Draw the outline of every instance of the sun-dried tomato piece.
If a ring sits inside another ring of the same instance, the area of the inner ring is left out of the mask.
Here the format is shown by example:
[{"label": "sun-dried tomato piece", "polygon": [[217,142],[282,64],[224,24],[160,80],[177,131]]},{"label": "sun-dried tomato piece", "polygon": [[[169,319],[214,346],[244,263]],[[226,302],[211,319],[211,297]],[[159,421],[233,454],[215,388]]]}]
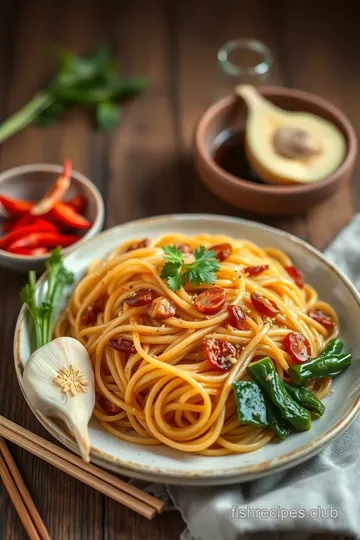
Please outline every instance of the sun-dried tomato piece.
[{"label": "sun-dried tomato piece", "polygon": [[270,317],[275,317],[279,313],[279,309],[277,305],[271,300],[267,298],[262,295],[253,292],[250,296],[251,301],[255,309],[261,316]]},{"label": "sun-dried tomato piece", "polygon": [[99,403],[108,414],[110,414],[114,415],[120,413],[122,409],[118,406],[110,401],[109,399],[104,396],[100,396]]},{"label": "sun-dried tomato piece", "polygon": [[295,283],[299,288],[303,288],[305,284],[305,280],[304,276],[300,270],[297,267],[293,266],[286,266],[285,269],[289,275],[293,280]]},{"label": "sun-dried tomato piece", "polygon": [[242,330],[246,329],[246,316],[244,311],[243,311],[241,307],[234,305],[229,305],[227,309],[228,309],[229,317],[229,324],[234,328],[239,329],[237,330]]},{"label": "sun-dried tomato piece", "polygon": [[244,268],[244,272],[250,277],[256,276],[267,270],[268,270],[269,266],[268,264],[263,264],[265,265],[251,266]]},{"label": "sun-dried tomato piece", "polygon": [[133,354],[137,351],[132,341],[123,338],[119,338],[117,339],[113,338],[109,340],[109,345],[116,350],[127,353],[128,355]]},{"label": "sun-dried tomato piece", "polygon": [[148,247],[149,243],[150,245],[150,241],[148,238],[144,238],[144,239],[138,241],[131,244],[126,250],[126,252],[129,252],[138,249]]},{"label": "sun-dried tomato piece", "polygon": [[327,329],[331,330],[335,327],[335,322],[331,316],[319,309],[315,309],[313,308],[308,311],[308,315],[314,320],[319,323]]},{"label": "sun-dried tomato piece", "polygon": [[311,346],[309,341],[302,333],[298,332],[291,332],[283,339],[285,349],[290,355],[293,363],[297,364],[305,362],[309,360],[311,355]]},{"label": "sun-dried tomato piece", "polygon": [[105,298],[103,297],[99,298],[92,303],[86,308],[82,314],[81,319],[84,326],[87,326],[95,324],[97,319],[98,315],[103,311],[105,303]]},{"label": "sun-dried tomato piece", "polygon": [[200,312],[207,315],[215,314],[220,311],[223,306],[225,302],[225,290],[221,287],[214,287],[208,289],[196,297],[194,304],[196,309]]},{"label": "sun-dried tomato piece", "polygon": [[176,248],[186,255],[190,255],[194,253],[194,251],[192,247],[188,244],[184,243],[178,243],[180,244],[176,244]]},{"label": "sun-dried tomato piece", "polygon": [[233,250],[232,246],[228,243],[224,243],[222,244],[214,245],[208,249],[216,252],[216,257],[219,261],[223,261],[229,257],[232,254]]},{"label": "sun-dried tomato piece", "polygon": [[140,289],[140,290],[134,293],[130,296],[125,299],[124,301],[129,305],[133,307],[145,306],[149,304],[153,301],[156,296],[156,293],[151,289]]},{"label": "sun-dried tomato piece", "polygon": [[210,338],[205,341],[204,350],[206,358],[210,362],[212,366],[219,370],[225,371],[230,369],[236,361],[236,356],[237,352],[235,347],[231,343],[224,340]]}]

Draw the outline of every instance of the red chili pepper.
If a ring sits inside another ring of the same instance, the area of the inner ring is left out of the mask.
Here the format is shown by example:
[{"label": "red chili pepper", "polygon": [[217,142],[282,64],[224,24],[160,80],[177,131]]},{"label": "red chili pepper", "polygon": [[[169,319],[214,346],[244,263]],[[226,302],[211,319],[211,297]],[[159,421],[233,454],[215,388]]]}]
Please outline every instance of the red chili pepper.
[{"label": "red chili pepper", "polygon": [[66,204],[62,203],[57,203],[54,207],[51,212],[51,217],[53,217],[57,223],[63,226],[69,227],[77,229],[88,229],[91,227],[92,223],[80,214],[75,211],[72,207]]},{"label": "red chili pepper", "polygon": [[68,201],[64,203],[71,207],[75,210],[75,211],[81,214],[83,214],[86,208],[87,202],[87,201],[86,197],[82,195],[74,196],[74,197]]},{"label": "red chili pepper", "polygon": [[2,229],[4,233],[8,233],[12,231],[16,225],[17,224],[17,220],[15,219],[9,219],[2,224]]},{"label": "red chili pepper", "polygon": [[65,160],[62,174],[55,182],[50,189],[42,199],[30,210],[33,215],[42,215],[47,213],[54,207],[56,203],[60,202],[63,198],[70,185],[71,180],[72,164],[70,160]]},{"label": "red chili pepper", "polygon": [[11,244],[10,248],[11,250],[19,248],[26,248],[45,247],[49,248],[62,247],[66,247],[73,244],[78,241],[82,237],[74,235],[65,235],[57,233],[51,232],[35,232],[23,237]]},{"label": "red chili pepper", "polygon": [[14,227],[14,230],[16,230],[23,227],[34,224],[36,221],[40,219],[41,218],[37,218],[28,212],[29,213],[24,214],[16,223]]},{"label": "red chili pepper", "polygon": [[45,254],[48,253],[48,249],[44,247],[38,247],[33,249],[29,248],[17,248],[13,249],[9,248],[7,251],[15,254],[27,256],[40,256]]},{"label": "red chili pepper", "polygon": [[[0,249],[7,249],[7,248],[23,238],[31,234],[45,232],[55,234],[59,233],[54,225],[44,220],[39,219],[37,223],[17,229],[15,229],[0,239]],[[27,246],[17,246],[20,247],[29,247]],[[28,246],[31,247],[38,247],[36,246]]]},{"label": "red chili pepper", "polygon": [[0,195],[0,202],[10,217],[20,217],[31,210],[34,205],[33,201],[28,201],[21,199],[17,199],[5,196],[6,195]]}]

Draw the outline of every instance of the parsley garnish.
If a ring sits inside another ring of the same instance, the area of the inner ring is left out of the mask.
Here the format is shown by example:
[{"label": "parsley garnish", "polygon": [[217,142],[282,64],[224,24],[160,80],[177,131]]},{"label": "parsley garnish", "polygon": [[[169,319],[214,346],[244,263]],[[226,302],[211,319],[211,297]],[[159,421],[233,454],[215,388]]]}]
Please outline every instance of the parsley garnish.
[{"label": "parsley garnish", "polygon": [[167,283],[170,289],[174,292],[184,286],[187,281],[195,285],[199,285],[203,283],[214,284],[216,279],[216,273],[220,268],[220,263],[216,256],[216,252],[212,250],[207,250],[203,245],[195,250],[193,263],[185,264],[183,253],[174,244],[163,247],[165,261],[167,261],[162,270],[161,275],[161,279],[167,279]]}]

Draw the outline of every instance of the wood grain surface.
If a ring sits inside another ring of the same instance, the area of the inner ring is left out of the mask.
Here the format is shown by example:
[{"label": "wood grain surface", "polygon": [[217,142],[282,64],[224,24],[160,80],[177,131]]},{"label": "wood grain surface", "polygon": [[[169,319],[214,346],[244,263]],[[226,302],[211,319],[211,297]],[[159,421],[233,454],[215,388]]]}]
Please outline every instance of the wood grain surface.
[{"label": "wood grain surface", "polygon": [[[57,2],[34,0],[0,0],[0,121],[23,105],[51,77],[55,64],[48,47],[57,42],[81,53],[88,53],[103,41],[111,44],[124,73],[131,75],[146,75],[150,82],[149,91],[126,107],[121,128],[109,134],[95,133],[89,119],[80,112],[70,112],[63,121],[45,130],[30,127],[0,146],[0,170],[27,163],[44,162],[59,163],[66,157],[71,158],[76,169],[89,176],[101,189],[107,204],[107,227],[140,217],[171,212],[211,212],[252,218],[219,200],[202,185],[193,168],[191,145],[194,126],[207,105],[212,101],[219,74],[216,59],[216,51],[222,43],[233,37],[255,37],[266,42],[275,54],[275,76],[278,83],[311,91],[331,100],[349,116],[356,130],[360,130],[360,72],[357,68],[359,44],[357,18],[351,8],[334,1],[296,2],[257,0],[246,1],[214,0],[173,1],[159,0],[106,1],[64,0]],[[149,522],[17,448],[10,447],[53,540],[144,540],[176,540],[184,527],[179,512],[168,512]],[[48,437],[25,404],[17,384],[13,366],[12,343],[14,327],[19,308],[18,292],[26,277],[0,269],[0,413],[39,434]],[[344,188],[331,199],[300,217],[283,219],[266,218],[265,222],[293,232],[322,250],[360,208],[357,166],[350,186]],[[25,539],[25,533],[4,489],[0,486],[0,540]]]}]

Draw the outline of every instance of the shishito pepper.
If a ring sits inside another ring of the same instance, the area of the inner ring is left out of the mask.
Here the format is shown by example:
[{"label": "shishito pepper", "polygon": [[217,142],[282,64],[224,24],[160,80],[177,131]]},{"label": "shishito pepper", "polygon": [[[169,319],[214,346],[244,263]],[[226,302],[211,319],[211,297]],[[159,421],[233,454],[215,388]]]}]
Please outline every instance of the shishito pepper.
[{"label": "shishito pepper", "polygon": [[268,424],[266,405],[262,391],[258,384],[252,381],[238,381],[233,384],[234,395],[237,407],[238,417],[239,422],[257,426],[267,426]]},{"label": "shishito pepper", "polygon": [[289,367],[289,374],[293,383],[297,385],[302,385],[308,381],[313,379],[336,375],[348,368],[351,364],[352,357],[351,353],[343,353],[345,354],[331,355],[324,355],[316,358],[303,364],[296,365]]},{"label": "shishito pepper", "polygon": [[287,391],[292,398],[298,403],[305,408],[312,412],[316,413],[320,416],[322,416],[325,410],[325,407],[321,401],[317,398],[316,394],[309,389],[303,386],[294,386],[288,383],[284,383]]},{"label": "shishito pepper", "polygon": [[255,381],[238,381],[233,384],[234,395],[237,407],[238,418],[239,422],[260,427],[264,427],[269,426],[276,434],[279,438],[284,439],[293,431],[292,425],[282,418],[280,413],[269,400],[265,397],[261,388]]},{"label": "shishito pepper", "polygon": [[270,426],[279,438],[283,440],[294,431],[293,426],[286,420],[282,417],[280,412],[273,404],[269,399],[265,398],[266,407],[267,411],[267,415],[268,421]]},{"label": "shishito pepper", "polygon": [[343,350],[343,343],[340,339],[336,338],[335,338],[331,340],[330,340],[326,347],[318,357],[319,358],[320,357],[332,355],[336,355],[340,354]]},{"label": "shishito pepper", "polygon": [[311,429],[311,417],[309,411],[301,406],[291,398],[287,391],[284,383],[280,378],[275,369],[273,362],[268,356],[258,361],[251,363],[247,368],[248,372],[252,377],[261,387],[269,399],[280,412],[282,417],[290,423],[295,429],[300,431]]},{"label": "shishito pepper", "polygon": [[311,379],[337,375],[351,364],[351,353],[342,353],[343,349],[343,344],[341,340],[337,338],[333,338],[327,345],[319,356],[303,364],[290,367],[289,374],[293,383],[297,385],[302,385]]}]

